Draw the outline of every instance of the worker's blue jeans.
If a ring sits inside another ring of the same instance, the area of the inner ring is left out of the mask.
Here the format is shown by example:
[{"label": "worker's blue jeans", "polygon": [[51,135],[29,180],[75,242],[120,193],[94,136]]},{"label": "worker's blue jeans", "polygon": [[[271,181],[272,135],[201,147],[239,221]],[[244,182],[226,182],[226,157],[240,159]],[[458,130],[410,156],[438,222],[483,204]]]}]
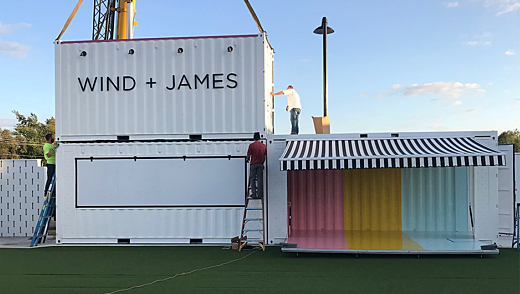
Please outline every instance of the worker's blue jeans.
[{"label": "worker's blue jeans", "polygon": [[298,134],[299,132],[299,114],[301,113],[301,109],[299,108],[292,108],[290,111],[291,130],[291,134]]}]

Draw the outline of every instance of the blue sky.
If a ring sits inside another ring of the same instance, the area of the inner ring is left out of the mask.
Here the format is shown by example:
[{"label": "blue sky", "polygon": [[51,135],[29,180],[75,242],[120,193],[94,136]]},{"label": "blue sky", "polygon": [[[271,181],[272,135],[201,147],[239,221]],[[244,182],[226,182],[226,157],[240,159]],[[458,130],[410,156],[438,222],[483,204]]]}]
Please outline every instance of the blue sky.
[{"label": "blue sky", "polygon": [[[520,0],[489,0],[427,1],[407,0],[367,1],[292,1],[250,0],[275,50],[275,91],[284,90],[288,84],[294,85],[302,100],[300,133],[314,133],[311,116],[322,116],[322,63],[321,38],[311,32],[321,24],[322,16],[328,16],[330,26],[337,32],[329,36],[329,111],[332,132],[377,132],[471,130],[504,130],[520,128],[520,36],[518,30],[520,23]],[[40,1],[14,1],[0,0],[0,127],[12,127],[14,122],[13,108],[25,114],[36,113],[41,120],[54,116],[54,41],[77,1],[50,1],[43,6]],[[243,1],[179,1],[141,0],[137,4],[135,37],[152,37],[251,34],[258,31]],[[61,40],[88,40],[91,36],[93,0],[85,1]],[[290,132],[289,114],[285,112],[286,98],[276,95],[275,112],[276,133],[281,134]]]}]

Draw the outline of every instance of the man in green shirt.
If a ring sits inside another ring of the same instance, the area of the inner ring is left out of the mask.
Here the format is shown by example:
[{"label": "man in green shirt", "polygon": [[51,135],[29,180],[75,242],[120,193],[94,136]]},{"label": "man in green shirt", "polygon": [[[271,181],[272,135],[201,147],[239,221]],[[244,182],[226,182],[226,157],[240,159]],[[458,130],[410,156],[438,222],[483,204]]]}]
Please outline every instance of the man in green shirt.
[{"label": "man in green shirt", "polygon": [[58,147],[58,145],[53,145],[54,141],[54,138],[52,134],[48,134],[47,133],[46,138],[47,143],[45,144],[43,148],[44,154],[44,158],[46,159],[47,163],[47,179],[45,187],[44,193],[45,195],[47,191],[53,177],[55,173],[55,151]]}]

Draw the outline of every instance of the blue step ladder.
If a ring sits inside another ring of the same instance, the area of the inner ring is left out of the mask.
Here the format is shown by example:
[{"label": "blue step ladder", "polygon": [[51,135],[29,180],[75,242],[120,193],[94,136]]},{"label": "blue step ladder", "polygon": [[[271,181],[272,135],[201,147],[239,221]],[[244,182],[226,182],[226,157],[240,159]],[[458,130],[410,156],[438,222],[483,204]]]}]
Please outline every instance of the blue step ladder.
[{"label": "blue step ladder", "polygon": [[517,203],[515,217],[515,222],[513,242],[513,249],[515,245],[516,244],[517,251],[518,250],[520,250],[520,203]]},{"label": "blue step ladder", "polygon": [[47,234],[50,222],[55,210],[55,197],[53,195],[55,190],[56,176],[55,174],[52,179],[46,194],[43,205],[31,242],[30,247],[37,246],[37,245],[46,241]]}]

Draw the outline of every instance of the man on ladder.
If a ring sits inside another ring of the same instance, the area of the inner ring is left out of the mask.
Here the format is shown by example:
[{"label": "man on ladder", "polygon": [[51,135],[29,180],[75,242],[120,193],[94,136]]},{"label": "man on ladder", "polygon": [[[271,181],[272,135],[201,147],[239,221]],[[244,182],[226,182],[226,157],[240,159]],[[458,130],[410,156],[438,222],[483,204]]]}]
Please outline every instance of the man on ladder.
[{"label": "man on ladder", "polygon": [[47,181],[45,187],[45,194],[42,208],[31,239],[30,247],[37,246],[37,245],[46,241],[48,231],[50,226],[51,218],[52,216],[56,221],[55,208],[55,186],[56,182],[55,167],[55,152],[59,145],[54,145],[54,139],[52,134],[47,134],[46,139],[47,143],[43,146],[44,156],[47,162]]},{"label": "man on ladder", "polygon": [[[56,157],[56,149],[57,149],[59,145],[58,144],[54,145],[54,139],[53,134],[47,134],[46,137],[46,142],[44,146],[43,145],[44,157],[46,159],[47,165],[47,179],[45,187],[44,194],[46,195],[54,175],[55,175],[55,171],[56,167],[55,163]],[[56,218],[55,213],[54,211],[54,215],[53,216],[55,220]],[[52,195],[53,198],[56,195]]]},{"label": "man on ladder", "polygon": [[260,135],[257,131],[254,135],[254,143],[250,144],[247,154],[247,159],[250,163],[250,171],[249,184],[246,193],[245,206],[241,232],[239,242],[239,252],[248,244],[258,244],[265,251],[264,219],[263,184],[263,174],[264,164],[267,153],[267,146],[260,142]]},{"label": "man on ladder", "polygon": [[257,131],[254,135],[254,142],[248,146],[247,159],[250,163],[250,173],[251,197],[254,199],[259,199],[263,197],[263,176],[264,164],[267,153],[267,146],[260,141],[260,135]]}]

